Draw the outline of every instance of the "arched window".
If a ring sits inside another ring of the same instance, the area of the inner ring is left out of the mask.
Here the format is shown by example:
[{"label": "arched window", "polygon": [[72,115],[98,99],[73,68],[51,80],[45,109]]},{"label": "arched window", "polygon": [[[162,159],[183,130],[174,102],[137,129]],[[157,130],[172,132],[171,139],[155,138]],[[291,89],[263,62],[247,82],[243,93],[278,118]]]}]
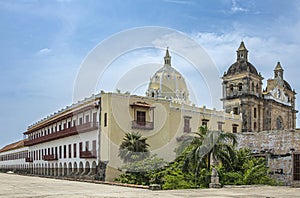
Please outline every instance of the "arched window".
[{"label": "arched window", "polygon": [[278,95],[277,95],[279,99],[281,96],[281,91],[282,90],[278,89]]},{"label": "arched window", "polygon": [[254,86],[255,88],[253,81],[251,85],[251,89],[254,93]]},{"label": "arched window", "polygon": [[256,88],[256,92],[259,93],[259,87],[257,83]]},{"label": "arched window", "polygon": [[233,92],[233,84],[231,84],[230,87],[230,91]]},{"label": "arched window", "polygon": [[242,91],[243,87],[243,85],[244,84],[240,83],[238,85],[238,90],[241,91]]},{"label": "arched window", "polygon": [[279,116],[279,118],[278,116],[276,120],[277,130],[279,130],[283,129],[283,127],[282,118]]},{"label": "arched window", "polygon": [[152,91],[151,96],[154,97],[155,95],[154,91],[153,93]]}]

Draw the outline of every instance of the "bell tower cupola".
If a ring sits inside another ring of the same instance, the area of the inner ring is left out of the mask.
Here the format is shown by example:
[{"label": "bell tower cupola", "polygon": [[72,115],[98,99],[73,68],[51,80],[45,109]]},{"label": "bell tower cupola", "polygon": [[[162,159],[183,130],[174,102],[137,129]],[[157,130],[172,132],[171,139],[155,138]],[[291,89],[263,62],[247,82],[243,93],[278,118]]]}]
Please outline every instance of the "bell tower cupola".
[{"label": "bell tower cupola", "polygon": [[283,71],[284,71],[282,67],[281,66],[280,62],[277,62],[277,64],[274,70],[274,76],[275,80],[277,78],[283,79]]},{"label": "bell tower cupola", "polygon": [[164,65],[167,66],[171,66],[171,56],[170,56],[168,48],[167,47],[166,53],[164,59]]},{"label": "bell tower cupola", "polygon": [[246,61],[247,63],[248,59],[248,51],[245,46],[244,42],[242,41],[237,51],[237,61],[242,61],[240,62]]}]

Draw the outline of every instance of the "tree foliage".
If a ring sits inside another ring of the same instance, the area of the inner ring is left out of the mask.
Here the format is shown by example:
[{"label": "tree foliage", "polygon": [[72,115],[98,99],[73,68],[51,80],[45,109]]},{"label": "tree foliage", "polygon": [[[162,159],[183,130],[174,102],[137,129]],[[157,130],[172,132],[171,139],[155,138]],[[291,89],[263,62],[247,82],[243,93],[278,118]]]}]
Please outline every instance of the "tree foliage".
[{"label": "tree foliage", "polygon": [[226,164],[222,164],[218,169],[221,184],[226,185],[243,185],[262,184],[273,185],[277,184],[276,181],[269,177],[268,173],[268,169],[266,166],[266,162],[264,158],[256,158],[251,155],[251,151],[248,149],[240,149],[239,151],[235,150],[235,154],[231,160],[231,165]]},{"label": "tree foliage", "polygon": [[195,173],[195,175],[199,175],[199,171],[203,168],[210,170],[211,166],[211,160],[213,160],[214,164],[223,163],[230,165],[230,159],[234,154],[234,150],[236,143],[236,136],[232,133],[227,133],[215,131],[210,131],[205,127],[203,125],[195,135],[190,145],[186,148],[188,153],[186,154],[185,161],[184,170],[192,169]]},{"label": "tree foliage", "polygon": [[146,142],[147,139],[142,137],[141,134],[140,134],[136,132],[129,132],[131,133],[126,133],[121,144],[119,148],[119,156],[125,163],[139,161],[144,159],[150,155],[150,153],[148,149],[149,145]]},{"label": "tree foliage", "polygon": [[161,158],[158,158],[157,155],[153,155],[143,160],[130,163],[125,165],[120,168],[123,172],[116,180],[117,181],[124,183],[136,184],[143,185],[149,185],[152,181],[156,181],[154,177],[154,174],[159,170],[168,164],[168,163]]},{"label": "tree foliage", "polygon": [[[235,134],[229,133],[208,131],[206,127],[200,127],[198,132],[191,138],[186,138],[186,141],[176,150],[178,156],[172,163],[167,163],[156,156],[152,156],[140,161],[129,163],[121,168],[127,171],[119,176],[116,180],[124,183],[139,184],[147,185],[152,184],[160,184],[163,189],[205,188],[209,185],[212,166],[216,168],[222,185],[240,185],[263,184],[273,185],[277,183],[269,177],[265,160],[262,158],[256,158],[251,155],[251,151],[247,149],[235,150],[236,141]],[[129,137],[126,136],[122,142],[128,142]],[[140,137],[134,139],[142,139]]]}]

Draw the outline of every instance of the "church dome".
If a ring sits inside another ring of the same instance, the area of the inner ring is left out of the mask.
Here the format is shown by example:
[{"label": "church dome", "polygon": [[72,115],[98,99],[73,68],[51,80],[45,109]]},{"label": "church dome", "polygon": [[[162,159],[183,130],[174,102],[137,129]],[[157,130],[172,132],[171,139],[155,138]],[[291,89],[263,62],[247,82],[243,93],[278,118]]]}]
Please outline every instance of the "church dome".
[{"label": "church dome", "polygon": [[169,99],[175,102],[182,103],[190,103],[189,100],[189,94],[186,83],[182,75],[175,69],[171,66],[171,57],[169,54],[169,52],[167,48],[166,53],[166,54],[164,58],[164,66],[157,71],[150,79],[150,82],[146,94],[148,97],[161,98]]},{"label": "church dome", "polygon": [[233,63],[229,68],[227,72],[227,75],[232,75],[241,73],[245,72],[249,72],[248,71],[253,74],[258,75],[258,73],[256,69],[250,62],[246,61],[242,62],[238,61],[234,63]]},{"label": "church dome", "polygon": [[245,46],[244,42],[242,41],[237,51],[237,61],[230,66],[227,72],[227,75],[233,75],[242,73],[247,72],[251,73],[255,75],[259,75],[255,67],[249,62],[248,61],[248,51]]}]

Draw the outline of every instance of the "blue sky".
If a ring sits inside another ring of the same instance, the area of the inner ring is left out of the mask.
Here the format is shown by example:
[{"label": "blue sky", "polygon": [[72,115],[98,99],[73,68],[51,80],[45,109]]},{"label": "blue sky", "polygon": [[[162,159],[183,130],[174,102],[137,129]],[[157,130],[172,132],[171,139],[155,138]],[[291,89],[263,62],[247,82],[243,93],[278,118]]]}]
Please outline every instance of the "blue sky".
[{"label": "blue sky", "polygon": [[[41,1],[37,0],[22,0],[14,1],[0,0],[0,70],[0,106],[2,114],[0,121],[0,146],[23,138],[22,133],[26,130],[27,126],[56,111],[72,103],[72,97],[74,82],[82,62],[89,52],[99,43],[110,36],[126,29],[144,26],[159,26],[171,28],[182,32],[196,40],[208,53],[218,68],[221,75],[235,60],[235,50],[243,39],[249,51],[249,59],[262,74],[265,79],[271,78],[276,62],[280,60],[285,72],[284,76],[295,90],[299,92],[300,86],[297,80],[300,73],[299,63],[300,59],[300,2],[295,0],[284,1],[280,0],[251,1],[243,0],[218,0],[212,1],[198,0],[194,1],[176,0],[124,0],[120,1],[74,0]],[[159,50],[147,51],[143,50],[136,54],[126,56],[115,62],[115,68],[128,64],[155,62],[161,63],[164,52]],[[98,88],[110,91],[113,86],[103,84]],[[184,63],[180,58],[174,58],[173,65]],[[199,105],[205,104],[206,100],[199,97]],[[183,72],[189,79],[193,79],[193,74]],[[296,106],[300,107],[298,98]],[[196,81],[191,80],[191,85]],[[178,66],[179,70],[184,68]]]}]

